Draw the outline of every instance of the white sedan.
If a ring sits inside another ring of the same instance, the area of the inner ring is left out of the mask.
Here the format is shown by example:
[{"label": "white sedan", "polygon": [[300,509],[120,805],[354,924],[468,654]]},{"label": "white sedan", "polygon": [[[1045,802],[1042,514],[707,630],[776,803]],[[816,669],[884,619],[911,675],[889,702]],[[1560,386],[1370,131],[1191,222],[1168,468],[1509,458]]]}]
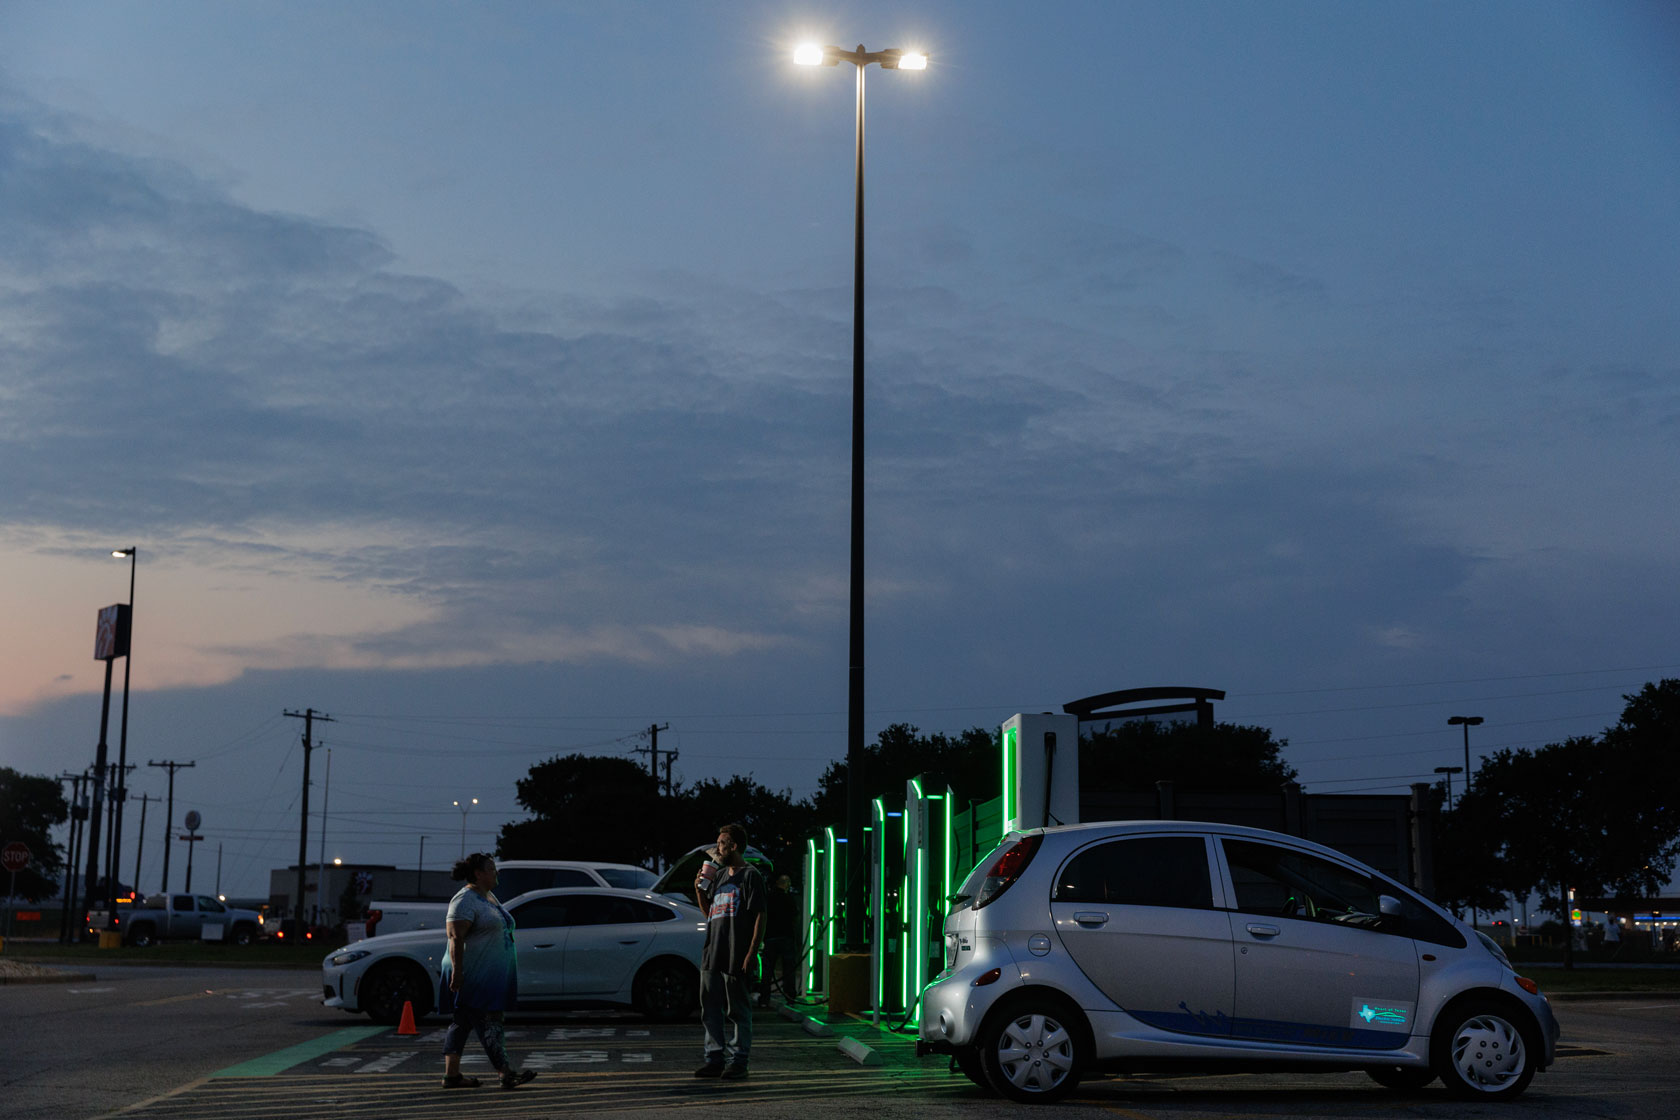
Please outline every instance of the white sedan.
[{"label": "white sedan", "polygon": [[[528,892],[504,904],[515,919],[518,960],[518,1011],[548,1008],[626,1006],[657,1019],[682,1019],[697,1006],[699,965],[705,934],[705,918],[695,906],[645,890],[601,888],[563,888]],[[447,940],[440,929],[385,934],[356,942],[327,956],[323,962],[324,1004],[350,1012],[365,1012],[378,1023],[397,1024],[405,1002],[411,1002],[417,1020],[438,1008]]]}]

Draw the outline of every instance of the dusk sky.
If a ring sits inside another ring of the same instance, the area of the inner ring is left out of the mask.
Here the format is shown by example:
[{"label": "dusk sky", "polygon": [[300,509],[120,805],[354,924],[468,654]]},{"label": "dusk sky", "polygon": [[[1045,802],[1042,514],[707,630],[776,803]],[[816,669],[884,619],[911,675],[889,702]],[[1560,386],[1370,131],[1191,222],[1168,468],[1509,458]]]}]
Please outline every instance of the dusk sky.
[{"label": "dusk sky", "polygon": [[[853,70],[792,66],[799,42],[925,49],[925,73],[868,71],[868,738],[895,721],[951,732],[1119,688],[1178,685],[1227,689],[1217,718],[1271,727],[1310,792],[1399,792],[1463,757],[1452,714],[1481,714],[1474,753],[1601,731],[1642,684],[1680,670],[1680,9],[1666,3],[746,3],[0,2],[0,765],[56,776],[94,761],[103,667],[92,658],[96,610],[128,596],[127,546],[139,546],[129,747],[133,796],[164,792],[159,760],[197,761],[176,778],[176,814],[203,813],[195,887],[222,846],[224,894],[266,896],[269,870],[296,861],[302,725],[283,709],[327,711],[312,800],[328,793],[325,858],[410,865],[448,866],[462,840],[454,799],[476,796],[466,846],[490,847],[531,764],[571,751],[626,755],[655,722],[683,780],[743,773],[803,797],[845,748],[851,354]],[[161,812],[151,806],[141,888],[159,886]],[[132,803],[122,876],[131,877],[139,803]]]}]

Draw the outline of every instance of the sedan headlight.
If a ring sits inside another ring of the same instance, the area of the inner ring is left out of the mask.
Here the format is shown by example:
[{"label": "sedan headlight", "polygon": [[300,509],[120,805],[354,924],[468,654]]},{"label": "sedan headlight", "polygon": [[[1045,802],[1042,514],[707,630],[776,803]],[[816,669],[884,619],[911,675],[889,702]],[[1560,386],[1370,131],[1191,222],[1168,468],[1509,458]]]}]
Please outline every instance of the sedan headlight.
[{"label": "sedan headlight", "polygon": [[365,958],[371,955],[370,951],[364,950],[353,950],[340,953],[330,958],[330,963],[335,966],[342,966]]}]

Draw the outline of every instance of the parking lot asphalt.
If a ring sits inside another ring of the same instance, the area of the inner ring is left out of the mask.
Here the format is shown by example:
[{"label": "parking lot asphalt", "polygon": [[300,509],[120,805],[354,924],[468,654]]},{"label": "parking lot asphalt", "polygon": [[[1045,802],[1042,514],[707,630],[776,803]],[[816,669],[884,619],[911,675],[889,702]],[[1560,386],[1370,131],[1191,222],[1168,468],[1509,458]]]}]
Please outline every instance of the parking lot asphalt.
[{"label": "parking lot asphalt", "polygon": [[[801,1024],[765,1010],[756,1014],[750,1078],[742,1083],[697,1079],[692,1074],[701,1061],[699,1024],[651,1024],[625,1014],[579,1013],[510,1022],[506,1042],[512,1061],[539,1074],[536,1080],[511,1092],[501,1091],[476,1040],[470,1041],[462,1061],[463,1073],[483,1079],[481,1089],[441,1089],[443,1027],[433,1020],[412,1036],[387,1028],[351,1027],[294,1048],[238,1064],[109,1115],[134,1120],[220,1120],[230,1114],[251,1118],[456,1116],[464,1110],[506,1116],[656,1112],[692,1107],[789,1106],[788,1115],[810,1115],[808,1106],[911,1094],[921,1103],[974,1092],[970,1083],[940,1062],[917,1061],[909,1036],[894,1036],[855,1020],[834,1023],[828,1036],[814,1036]],[[839,1048],[842,1037],[857,1037],[870,1047],[873,1064],[865,1066]]]},{"label": "parking lot asphalt", "polygon": [[[752,1077],[739,1083],[696,1080],[701,1037],[699,1023],[651,1024],[625,1012],[513,1016],[508,1043],[515,1060],[540,1071],[537,1081],[504,1093],[489,1079],[477,1090],[441,1089],[441,1021],[433,1017],[411,1036],[321,1007],[319,988],[297,973],[125,967],[104,969],[96,982],[0,987],[0,1020],[8,1023],[6,1060],[0,1064],[0,1112],[10,1120],[227,1117],[365,1120],[485,1112],[508,1118],[611,1115],[615,1120],[699,1108],[760,1120],[1020,1117],[1024,1110],[986,1095],[938,1059],[915,1059],[911,1040],[842,1015],[829,1024],[835,1034],[819,1038],[778,1013],[757,1013]],[[1069,1099],[1041,1115],[1197,1120],[1220,1118],[1442,1118],[1667,1120],[1680,1093],[1680,1064],[1673,1061],[1673,1038],[1680,1033],[1680,999],[1613,997],[1559,1003],[1565,1039],[1556,1064],[1517,1101],[1498,1106],[1449,1100],[1438,1085],[1407,1097],[1383,1090],[1361,1073],[1092,1076]],[[836,1046],[843,1035],[868,1043],[879,1065],[860,1065]],[[475,1040],[463,1061],[468,1073],[489,1074]]]}]

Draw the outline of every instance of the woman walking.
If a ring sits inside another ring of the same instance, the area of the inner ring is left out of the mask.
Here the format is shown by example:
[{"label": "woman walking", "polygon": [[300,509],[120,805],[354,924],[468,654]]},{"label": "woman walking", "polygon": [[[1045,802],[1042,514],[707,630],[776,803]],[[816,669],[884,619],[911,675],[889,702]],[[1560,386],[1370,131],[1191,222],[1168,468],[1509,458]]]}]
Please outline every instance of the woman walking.
[{"label": "woman walking", "polygon": [[451,900],[446,916],[447,950],[443,966],[443,1010],[453,1013],[444,1041],[445,1071],[443,1088],[477,1088],[481,1080],[461,1074],[460,1063],[469,1031],[476,1033],[493,1067],[499,1072],[502,1089],[512,1089],[535,1078],[535,1071],[513,1069],[504,1049],[504,1015],[515,1003],[517,988],[517,961],[513,918],[492,893],[498,873],[492,856],[481,852],[467,856],[455,864],[452,877],[467,884]]}]

